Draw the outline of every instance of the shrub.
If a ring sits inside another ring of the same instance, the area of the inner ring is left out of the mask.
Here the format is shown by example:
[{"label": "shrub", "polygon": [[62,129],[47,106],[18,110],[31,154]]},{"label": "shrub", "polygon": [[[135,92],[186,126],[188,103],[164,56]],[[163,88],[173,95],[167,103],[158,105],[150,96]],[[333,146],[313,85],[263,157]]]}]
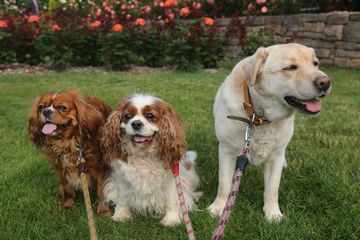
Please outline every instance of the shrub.
[{"label": "shrub", "polygon": [[161,26],[154,24],[148,28],[139,29],[134,39],[136,46],[135,45],[136,51],[137,56],[138,54],[138,64],[142,65],[146,65],[152,67],[160,67],[170,63],[168,56],[168,44],[170,36],[168,32]]},{"label": "shrub", "polygon": [[101,50],[102,60],[107,68],[112,69],[124,70],[128,68],[133,64],[137,63],[137,57],[134,53],[134,49],[133,42],[130,35],[127,31],[119,33],[120,32],[112,32],[106,35],[103,39],[101,43],[102,47]]},{"label": "shrub", "polygon": [[71,61],[73,58],[73,53],[69,43],[71,36],[66,32],[62,31],[54,32],[46,31],[36,38],[35,43],[35,47],[39,54],[42,62],[53,67],[58,70],[62,70],[69,66]]},{"label": "shrub", "polygon": [[187,71],[194,70],[198,67],[199,63],[199,59],[196,57],[199,49],[196,46],[195,42],[192,37],[192,34],[185,25],[180,27],[180,25],[175,27],[175,33],[170,41],[168,48],[171,63],[177,65],[178,69]]},{"label": "shrub", "polygon": [[70,47],[73,53],[73,57],[71,61],[72,65],[79,66],[101,66],[103,63],[101,53],[101,36],[97,32],[91,31],[86,32],[77,30],[72,36]]},{"label": "shrub", "polygon": [[9,43],[9,38],[11,35],[12,34],[2,31],[0,31],[0,64],[13,63],[16,61],[16,55],[15,51],[11,48],[11,43]]},{"label": "shrub", "polygon": [[205,28],[201,33],[199,37],[199,51],[200,61],[204,68],[213,68],[217,67],[218,62],[224,58],[224,52],[228,42],[227,41],[225,37],[217,33],[218,29],[214,26],[205,26]]},{"label": "shrub", "polygon": [[254,33],[248,35],[247,39],[247,43],[244,45],[243,50],[244,54],[247,56],[254,54],[257,48],[258,49],[260,47],[266,47],[275,44],[275,42],[273,36],[269,33],[263,29],[259,29],[261,30],[258,30]]},{"label": "shrub", "polygon": [[[112,69],[125,69],[133,64],[160,67],[166,65],[177,65],[179,69],[192,69],[200,65],[207,67],[216,67],[218,62],[224,57],[224,52],[227,42],[223,39],[224,33],[219,32],[220,26],[213,17],[218,15],[219,7],[212,1],[201,1],[156,0],[148,1],[127,0],[119,1],[108,0],[102,1],[86,1],[74,0],[68,2],[59,9],[37,16],[26,15],[16,11],[8,11],[6,19],[1,19],[7,24],[0,28],[2,39],[0,43],[13,46],[15,56],[2,50],[2,55],[8,54],[7,61],[14,61],[32,64],[45,63],[61,69],[70,64],[84,66],[92,65],[96,66],[104,65]],[[244,25],[240,23],[232,27],[233,32],[243,31]]]}]

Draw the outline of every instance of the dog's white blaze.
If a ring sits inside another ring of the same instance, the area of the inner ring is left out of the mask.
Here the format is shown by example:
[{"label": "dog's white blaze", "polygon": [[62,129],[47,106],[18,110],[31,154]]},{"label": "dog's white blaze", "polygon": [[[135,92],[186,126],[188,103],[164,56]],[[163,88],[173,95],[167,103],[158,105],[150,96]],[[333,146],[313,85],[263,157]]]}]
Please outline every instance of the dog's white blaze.
[{"label": "dog's white blaze", "polygon": [[162,103],[162,100],[153,96],[140,94],[134,94],[130,99],[131,102],[135,105],[138,110],[140,110],[144,107],[148,105],[150,105],[156,102],[157,101],[161,101]]}]

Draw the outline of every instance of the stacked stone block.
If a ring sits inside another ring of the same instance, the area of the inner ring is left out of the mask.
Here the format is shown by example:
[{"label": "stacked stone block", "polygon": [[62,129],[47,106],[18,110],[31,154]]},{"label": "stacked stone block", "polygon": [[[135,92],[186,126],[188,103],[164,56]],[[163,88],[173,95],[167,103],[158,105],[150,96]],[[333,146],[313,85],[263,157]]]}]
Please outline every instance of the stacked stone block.
[{"label": "stacked stone block", "polygon": [[[334,65],[347,68],[360,68],[360,12],[332,12],[321,14],[303,14],[280,16],[270,16],[242,17],[241,20],[246,23],[249,35],[259,29],[264,29],[273,35],[277,43],[295,42],[300,43],[315,49],[316,53],[320,60],[321,64],[328,65]],[[241,59],[242,55],[241,47],[237,45],[236,41],[231,41],[230,47],[228,48],[227,57]],[[228,19],[223,19],[222,21],[228,21]]]}]

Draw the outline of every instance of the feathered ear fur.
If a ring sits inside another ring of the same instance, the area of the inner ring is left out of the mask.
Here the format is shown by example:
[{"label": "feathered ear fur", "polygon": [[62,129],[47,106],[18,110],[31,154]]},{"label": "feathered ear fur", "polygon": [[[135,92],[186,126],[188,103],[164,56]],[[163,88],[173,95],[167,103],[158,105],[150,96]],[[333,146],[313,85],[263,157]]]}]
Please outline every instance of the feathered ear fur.
[{"label": "feathered ear fur", "polygon": [[99,137],[101,128],[105,121],[105,120],[102,113],[93,105],[88,103],[83,97],[79,96],[77,96],[74,102],[77,110],[78,119],[78,123],[82,137],[88,140],[97,140]]},{"label": "feathered ear fur", "polygon": [[29,114],[28,125],[28,131],[30,139],[32,140],[37,147],[39,147],[42,145],[44,138],[42,133],[41,130],[42,125],[40,121],[39,120],[39,114],[38,107],[41,97],[42,96],[37,96],[39,97],[36,97],[33,103],[32,108]]},{"label": "feathered ear fur", "polygon": [[160,103],[161,114],[161,118],[159,124],[159,143],[161,150],[161,158],[164,162],[166,168],[170,168],[173,164],[181,160],[185,152],[186,144],[184,134],[183,123],[180,117],[169,104],[165,103]]},{"label": "feathered ear fur", "polygon": [[105,156],[105,161],[109,162],[113,159],[119,159],[126,162],[127,160],[127,154],[123,152],[121,147],[122,139],[120,130],[120,126],[123,113],[125,107],[128,102],[128,98],[123,98],[117,105],[114,112],[109,116],[103,128],[102,133],[101,142],[101,146]]}]

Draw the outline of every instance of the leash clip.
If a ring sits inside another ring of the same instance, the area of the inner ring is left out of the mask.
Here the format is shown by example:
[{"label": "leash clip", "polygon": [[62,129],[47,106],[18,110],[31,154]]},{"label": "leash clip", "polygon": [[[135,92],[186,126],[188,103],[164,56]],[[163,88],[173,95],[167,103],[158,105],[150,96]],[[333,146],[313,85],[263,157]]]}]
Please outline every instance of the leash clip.
[{"label": "leash clip", "polygon": [[78,143],[79,153],[77,157],[77,167],[80,173],[84,173],[85,171],[85,159],[83,157],[83,149],[81,145],[79,144]]},{"label": "leash clip", "polygon": [[77,158],[78,163],[80,163],[82,161],[83,157],[83,149],[81,145],[79,143],[78,146],[77,146],[79,150],[79,152]]},{"label": "leash clip", "polygon": [[254,127],[255,113],[254,113],[252,117],[251,122],[246,126],[244,139],[245,145],[245,149],[249,149],[250,144],[252,135],[254,131]]}]

